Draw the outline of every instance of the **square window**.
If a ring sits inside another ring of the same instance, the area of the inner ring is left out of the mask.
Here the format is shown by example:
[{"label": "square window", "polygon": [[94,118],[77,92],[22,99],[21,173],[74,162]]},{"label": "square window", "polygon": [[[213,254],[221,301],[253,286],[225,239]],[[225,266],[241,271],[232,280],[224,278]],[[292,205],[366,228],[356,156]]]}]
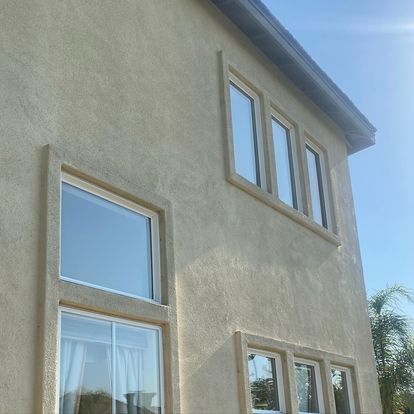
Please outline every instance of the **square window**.
[{"label": "square window", "polygon": [[158,214],[132,202],[68,174],[62,174],[61,197],[61,235],[60,274],[62,279],[120,294],[160,301],[160,276]]},{"label": "square window", "polygon": [[280,356],[276,354],[264,353],[263,351],[249,350],[248,357],[248,371],[251,399],[252,409],[254,413],[275,413],[284,411],[284,399],[281,361]]},{"label": "square window", "polygon": [[275,171],[277,191],[277,196],[279,200],[292,207],[298,210],[302,210],[299,181],[298,164],[296,154],[296,147],[294,127],[285,119],[275,112],[272,112],[272,130],[275,165]]},{"label": "square window", "polygon": [[328,187],[326,174],[324,154],[315,146],[308,141],[306,144],[306,156],[309,181],[310,197],[313,219],[319,224],[328,229],[331,225],[330,222],[330,216],[328,196]]},{"label": "square window", "polygon": [[260,120],[260,105],[258,95],[234,76],[230,76],[230,106],[232,129],[232,136],[234,156],[234,167],[236,173],[257,186],[262,188],[266,188],[266,179],[265,174],[262,135]]},{"label": "square window", "polygon": [[352,383],[350,370],[348,368],[338,367],[332,367],[331,373],[332,379],[332,383],[334,395],[336,410],[337,414],[351,414],[355,413],[355,408],[352,389]]},{"label": "square window", "polygon": [[114,319],[100,317],[82,312],[60,309],[60,353],[58,399],[59,413],[109,413],[113,414],[146,412],[160,414],[163,410],[162,380],[161,369],[162,364],[161,345],[161,333],[159,328],[148,325],[135,324]]},{"label": "square window", "polygon": [[324,409],[322,394],[321,380],[319,366],[317,362],[296,359],[295,366],[296,386],[299,411],[301,413],[322,413]]}]

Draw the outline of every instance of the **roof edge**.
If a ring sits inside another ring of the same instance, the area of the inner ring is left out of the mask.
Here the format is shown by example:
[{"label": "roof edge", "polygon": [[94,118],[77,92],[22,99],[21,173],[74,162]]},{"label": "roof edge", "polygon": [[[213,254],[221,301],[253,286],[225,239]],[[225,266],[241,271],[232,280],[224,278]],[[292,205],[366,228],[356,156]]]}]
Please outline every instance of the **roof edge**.
[{"label": "roof edge", "polygon": [[260,0],[211,0],[241,31],[245,33],[255,46],[265,54],[287,77],[343,130],[348,144],[348,153],[351,154],[375,144],[375,137],[376,129],[350,99],[319,66],[289,32],[272,14]]}]

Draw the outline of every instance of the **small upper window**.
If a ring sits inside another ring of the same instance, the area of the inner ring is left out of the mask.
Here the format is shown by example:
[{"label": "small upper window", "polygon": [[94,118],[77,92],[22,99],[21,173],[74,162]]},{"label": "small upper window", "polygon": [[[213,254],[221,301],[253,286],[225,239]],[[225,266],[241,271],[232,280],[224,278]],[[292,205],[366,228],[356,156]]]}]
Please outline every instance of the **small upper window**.
[{"label": "small upper window", "polygon": [[130,296],[160,300],[158,214],[136,204],[70,175],[63,174],[61,202],[61,242],[60,273],[62,279]]},{"label": "small upper window", "polygon": [[259,99],[255,93],[237,79],[231,76],[230,87],[231,115],[233,138],[234,160],[234,166],[236,173],[259,187],[265,187],[265,177],[263,167],[263,149],[261,139],[260,122]]},{"label": "small upper window", "polygon": [[300,209],[299,188],[299,184],[295,152],[294,129],[288,122],[283,120],[281,117],[274,114],[272,118],[272,128],[275,158],[275,168],[278,198],[285,203],[296,209]]},{"label": "small upper window", "polygon": [[296,382],[299,412],[302,413],[322,413],[324,410],[322,394],[321,381],[319,367],[318,363],[312,361],[296,360],[295,364]]},{"label": "small upper window", "polygon": [[332,385],[333,387],[336,411],[337,414],[355,414],[355,409],[352,388],[352,384],[350,372],[349,368],[336,367],[332,367],[331,376],[332,374]]},{"label": "small upper window", "polygon": [[326,228],[329,227],[327,190],[326,179],[323,166],[324,162],[323,158],[323,154],[312,145],[308,143],[306,145],[306,152],[310,190],[310,195],[313,219],[318,223]]},{"label": "small upper window", "polygon": [[268,354],[251,350],[248,355],[248,370],[251,398],[253,413],[275,413],[284,411],[284,400],[282,380],[282,370],[280,356],[276,354]]}]

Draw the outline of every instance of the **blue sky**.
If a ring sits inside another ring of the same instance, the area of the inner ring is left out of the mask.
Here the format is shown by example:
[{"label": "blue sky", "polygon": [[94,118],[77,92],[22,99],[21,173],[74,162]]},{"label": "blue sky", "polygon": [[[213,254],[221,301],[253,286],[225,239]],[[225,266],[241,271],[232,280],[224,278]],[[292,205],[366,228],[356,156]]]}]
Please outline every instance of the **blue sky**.
[{"label": "blue sky", "polygon": [[[414,136],[414,2],[410,0],[351,0],[343,1],[321,0],[262,0],[266,5],[307,51],[378,129],[376,145],[349,158],[366,287],[369,294],[390,284],[399,283],[414,290]],[[414,305],[405,304],[403,310],[414,318]]]}]

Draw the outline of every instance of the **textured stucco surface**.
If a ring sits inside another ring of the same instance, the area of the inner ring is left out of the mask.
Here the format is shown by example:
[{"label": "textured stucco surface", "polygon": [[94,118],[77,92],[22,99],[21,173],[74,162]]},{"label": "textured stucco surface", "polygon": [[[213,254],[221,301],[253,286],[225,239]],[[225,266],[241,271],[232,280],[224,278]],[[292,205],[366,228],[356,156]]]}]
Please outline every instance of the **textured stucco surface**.
[{"label": "textured stucco surface", "polygon": [[[46,164],[43,147],[48,143],[71,152],[73,158],[92,164],[106,176],[118,176],[172,202],[180,373],[181,407],[183,413],[240,413],[234,332],[238,330],[354,358],[357,364],[363,413],[380,413],[379,400],[373,361],[345,144],[341,131],[301,94],[206,0],[143,1],[59,0],[3,1],[0,5],[0,194],[0,327],[0,413],[33,413],[42,384],[36,360],[40,331],[39,303],[43,299],[44,204],[43,189]],[[217,53],[221,50],[252,82],[258,83],[281,102],[294,120],[302,125],[328,149],[337,225],[342,245],[338,247],[225,181],[223,119],[220,103],[220,67]]]}]

